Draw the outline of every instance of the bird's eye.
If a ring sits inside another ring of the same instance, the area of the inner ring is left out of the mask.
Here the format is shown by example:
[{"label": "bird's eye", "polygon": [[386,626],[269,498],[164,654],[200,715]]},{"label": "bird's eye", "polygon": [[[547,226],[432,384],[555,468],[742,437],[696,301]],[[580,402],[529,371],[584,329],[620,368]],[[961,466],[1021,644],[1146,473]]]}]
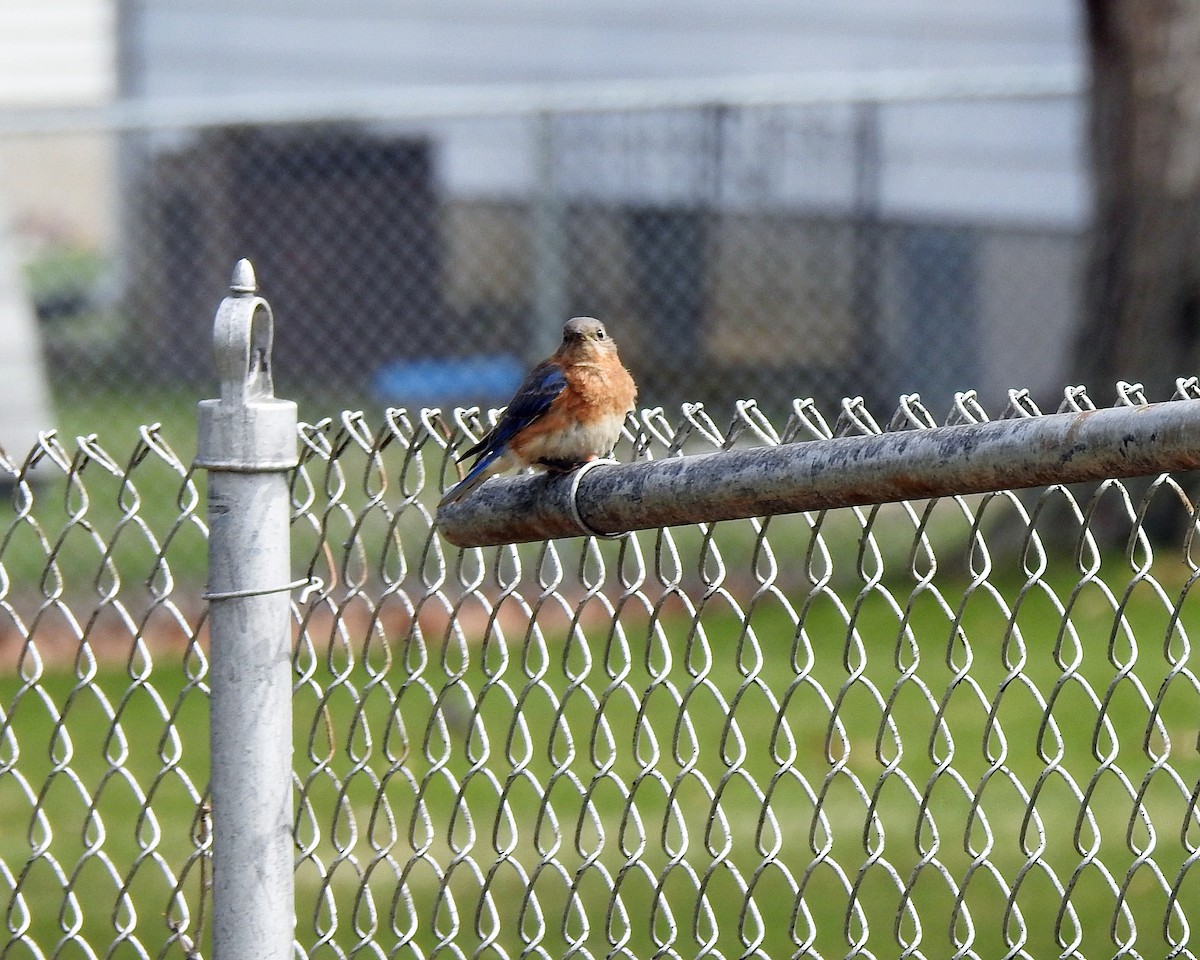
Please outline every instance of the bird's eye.
[{"label": "bird's eye", "polygon": [[597,330],[595,335],[596,339],[601,340],[605,339],[606,335],[605,331],[602,329]]}]

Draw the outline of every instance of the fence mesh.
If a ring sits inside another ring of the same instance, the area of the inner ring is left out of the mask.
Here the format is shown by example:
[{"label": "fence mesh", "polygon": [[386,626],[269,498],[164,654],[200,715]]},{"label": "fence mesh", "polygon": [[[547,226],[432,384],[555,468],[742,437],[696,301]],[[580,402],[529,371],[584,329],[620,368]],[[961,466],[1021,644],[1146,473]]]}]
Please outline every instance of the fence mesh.
[{"label": "fence mesh", "polygon": [[[297,944],[301,957],[1195,956],[1190,904],[1197,902],[1200,683],[1193,669],[1194,512],[1182,477],[1014,492],[647,531],[614,542],[582,539],[460,552],[438,539],[431,504],[454,476],[451,456],[488,424],[490,413],[391,409],[375,419],[356,412],[300,427],[301,463],[294,475],[294,565],[309,584],[294,603]],[[107,452],[94,438],[40,443],[38,482],[6,463],[12,495],[0,525],[0,705],[0,875],[11,956],[205,956],[209,820],[207,809],[207,641],[203,604],[203,482],[151,426],[126,457]],[[631,417],[617,455],[624,460],[881,430],[865,404],[848,400],[834,419],[806,401],[774,421],[751,401],[720,422],[699,404]],[[921,429],[935,420],[910,396],[885,428]],[[951,421],[988,416],[970,394],[958,397]],[[1039,415],[1028,395],[1014,394],[1005,416]],[[1070,390],[1064,406],[1087,409],[1087,395]]]},{"label": "fence mesh", "polygon": [[[1085,205],[1077,199],[1079,96],[1041,96],[1017,85],[1011,95],[920,101],[773,104],[729,103],[649,109],[604,107],[477,116],[366,117],[357,122],[156,124],[90,133],[0,131],[0,154],[28,292],[39,317],[52,385],[64,411],[108,399],[127,405],[130,380],[146,387],[145,418],[159,418],[162,396],[206,383],[207,316],[230,263],[249,256],[279,319],[276,380],[313,417],[344,404],[424,406],[505,402],[521,372],[555,347],[565,317],[594,314],[613,326],[646,396],[661,404],[700,400],[723,405],[748,395],[779,412],[798,394],[831,403],[870,387],[878,408],[913,390],[941,410],[955,391],[974,387],[992,404],[1016,381],[1046,398],[1067,378],[1084,244]],[[1005,149],[959,141],[963,131],[1046,130],[1054,136],[1020,135]]]}]

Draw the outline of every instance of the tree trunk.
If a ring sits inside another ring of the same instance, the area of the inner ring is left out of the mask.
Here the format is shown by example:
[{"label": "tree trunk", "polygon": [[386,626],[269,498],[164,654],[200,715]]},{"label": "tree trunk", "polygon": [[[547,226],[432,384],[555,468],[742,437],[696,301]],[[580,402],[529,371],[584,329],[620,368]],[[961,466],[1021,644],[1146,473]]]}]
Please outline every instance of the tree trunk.
[{"label": "tree trunk", "polygon": [[1176,378],[1196,373],[1200,349],[1200,0],[1085,0],[1093,86],[1090,138],[1096,203],[1093,247],[1081,340],[1077,352],[1077,373],[1099,404],[1111,403],[1116,379],[1142,382],[1151,401],[1170,398]]}]

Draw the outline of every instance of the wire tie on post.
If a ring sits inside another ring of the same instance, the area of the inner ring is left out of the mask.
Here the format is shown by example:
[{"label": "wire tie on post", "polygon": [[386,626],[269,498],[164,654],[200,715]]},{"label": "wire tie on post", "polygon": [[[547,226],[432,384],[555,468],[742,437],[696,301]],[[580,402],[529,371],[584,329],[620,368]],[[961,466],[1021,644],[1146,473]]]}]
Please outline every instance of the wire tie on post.
[{"label": "wire tie on post", "polygon": [[589,470],[601,465],[619,464],[617,460],[610,458],[599,458],[584,463],[573,471],[568,502],[571,517],[579,529],[586,535],[600,539],[611,540],[621,539],[628,536],[628,532],[605,533],[595,529],[583,519],[578,503],[579,488],[583,477]]},{"label": "wire tie on post", "polygon": [[262,596],[283,592],[289,592],[303,587],[307,587],[299,602],[304,602],[310,592],[314,589],[319,589],[322,584],[320,578],[304,577],[284,586],[268,588],[250,588],[234,591],[212,592],[206,590],[202,595],[202,599],[212,602],[217,601]]}]

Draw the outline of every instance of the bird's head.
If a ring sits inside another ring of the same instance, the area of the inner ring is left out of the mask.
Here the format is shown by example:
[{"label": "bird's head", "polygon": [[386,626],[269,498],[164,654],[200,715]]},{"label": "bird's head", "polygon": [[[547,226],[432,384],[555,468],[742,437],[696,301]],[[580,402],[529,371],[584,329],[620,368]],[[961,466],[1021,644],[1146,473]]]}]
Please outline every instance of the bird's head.
[{"label": "bird's head", "polygon": [[599,320],[589,317],[576,317],[569,320],[564,326],[561,350],[577,354],[593,354],[615,350],[615,344],[609,336],[604,325]]}]

